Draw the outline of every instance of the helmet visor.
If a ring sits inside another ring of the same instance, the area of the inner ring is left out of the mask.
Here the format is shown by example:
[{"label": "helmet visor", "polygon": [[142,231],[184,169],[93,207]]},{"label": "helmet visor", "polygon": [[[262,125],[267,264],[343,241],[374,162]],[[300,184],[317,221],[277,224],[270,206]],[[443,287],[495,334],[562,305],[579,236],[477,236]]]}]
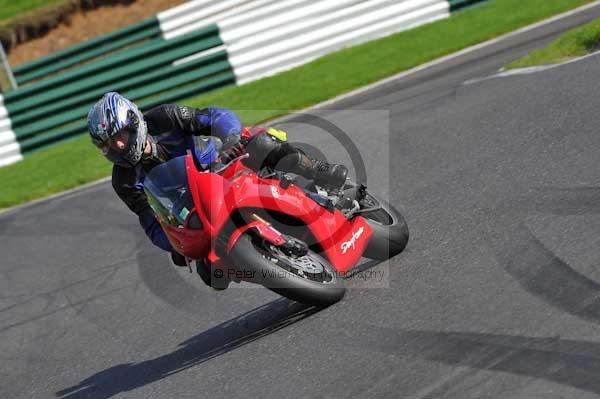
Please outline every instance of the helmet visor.
[{"label": "helmet visor", "polygon": [[103,143],[96,145],[107,159],[113,163],[122,164],[127,164],[124,166],[133,166],[126,162],[129,153],[135,145],[137,132],[133,126],[127,126],[118,132]]}]

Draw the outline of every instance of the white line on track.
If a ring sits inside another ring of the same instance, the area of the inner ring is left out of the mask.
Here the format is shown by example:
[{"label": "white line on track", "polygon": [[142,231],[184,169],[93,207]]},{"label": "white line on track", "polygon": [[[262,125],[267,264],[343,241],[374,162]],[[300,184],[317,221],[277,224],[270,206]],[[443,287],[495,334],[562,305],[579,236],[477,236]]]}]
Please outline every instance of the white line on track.
[{"label": "white line on track", "polygon": [[76,194],[89,190],[112,180],[110,176],[88,183],[87,183],[72,189],[54,194],[40,199],[33,200],[29,202],[12,207],[3,209],[0,209],[0,217],[9,214],[22,210],[22,209],[37,205],[41,203]]},{"label": "white line on track", "polygon": [[560,67],[566,65],[581,61],[588,58],[599,55],[600,51],[598,51],[579,57],[578,57],[559,63],[555,64],[521,68],[510,70],[502,70],[498,73],[492,75],[474,79],[467,80],[461,84],[465,85],[469,85],[478,83],[492,79],[516,76],[533,74]]}]

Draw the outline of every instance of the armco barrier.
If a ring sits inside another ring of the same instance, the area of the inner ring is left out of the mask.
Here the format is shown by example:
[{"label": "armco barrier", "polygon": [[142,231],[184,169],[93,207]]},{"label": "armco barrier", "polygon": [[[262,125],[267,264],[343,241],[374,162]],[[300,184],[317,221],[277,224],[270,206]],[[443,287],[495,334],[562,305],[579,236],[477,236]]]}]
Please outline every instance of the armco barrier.
[{"label": "armco barrier", "polygon": [[281,24],[282,17],[272,16],[266,21],[273,26],[265,32],[256,22],[241,28],[230,26],[221,26],[223,40],[227,43],[230,60],[239,84],[248,82],[283,71],[308,62],[324,54],[343,48],[387,35],[448,16],[447,2],[438,0],[415,0],[398,2],[393,0],[374,0],[363,2],[348,0],[327,0],[313,3],[309,8],[297,9],[292,15],[303,13],[307,16],[299,20],[290,20]]},{"label": "armco barrier", "polygon": [[13,69],[14,74],[18,84],[23,85],[33,80],[43,78],[47,76],[64,70],[70,67],[91,61],[97,57],[103,56],[111,52],[142,43],[145,41],[161,37],[161,31],[157,19],[153,17],[141,22],[105,35],[100,36],[80,44],[57,52],[30,63],[24,64]]},{"label": "armco barrier", "polygon": [[0,122],[4,122],[4,127],[0,132],[0,166],[4,166],[18,161],[23,158],[20,146],[13,131],[12,131],[7,111],[3,104],[3,98],[0,94]]},{"label": "armco barrier", "polygon": [[486,1],[484,0],[448,0],[450,5],[450,8],[451,12],[454,12],[469,6]]},{"label": "armco barrier", "polygon": [[164,36],[170,39],[197,29],[204,23],[217,23],[239,85],[289,69],[308,62],[317,57],[350,45],[357,44],[449,16],[449,3],[445,0],[262,0],[255,1],[241,0],[229,0],[209,3],[205,0],[195,0],[158,14],[157,18]]},{"label": "armco barrier", "polygon": [[[213,76],[200,82],[189,85],[184,88],[176,90],[145,100],[140,100],[126,93],[130,98],[134,99],[142,110],[164,103],[172,102],[182,98],[189,97],[193,95],[204,91],[208,91],[233,83],[235,80],[233,73],[229,72]],[[74,123],[66,127],[52,130],[40,135],[21,140],[19,138],[19,143],[22,151],[27,152],[35,150],[72,136],[80,134],[86,131],[86,124],[83,115]],[[85,111],[90,109],[86,106]]]},{"label": "armco barrier", "polygon": [[37,149],[85,131],[85,115],[90,106],[105,92],[117,90],[136,101],[142,109],[164,102],[174,101],[229,84],[242,84],[304,64],[324,54],[440,19],[448,17],[450,12],[482,0],[193,0],[136,24],[15,68],[16,77],[22,88],[5,94],[4,101],[0,106],[0,166],[21,159],[21,153]]},{"label": "armco barrier", "polygon": [[[63,73],[32,83],[17,90],[5,93],[0,111],[0,163],[5,164],[18,160],[15,154],[31,151],[86,131],[85,117],[90,107],[104,92],[117,90],[121,92],[138,103],[142,108],[168,101],[172,101],[230,84],[235,84],[235,77],[229,64],[217,26],[213,24],[204,28],[167,41],[161,37],[147,41],[134,47],[110,55],[98,61],[80,66]],[[204,52],[203,55],[187,62],[174,65],[174,61]],[[38,67],[47,68],[52,62],[38,63]],[[82,46],[83,52],[88,51],[89,46]]]}]

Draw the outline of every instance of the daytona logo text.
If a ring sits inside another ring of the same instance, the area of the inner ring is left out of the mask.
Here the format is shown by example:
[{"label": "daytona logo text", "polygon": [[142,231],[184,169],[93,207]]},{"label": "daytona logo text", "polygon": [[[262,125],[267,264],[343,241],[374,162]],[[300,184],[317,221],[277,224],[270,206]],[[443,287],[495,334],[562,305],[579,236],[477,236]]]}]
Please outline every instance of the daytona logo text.
[{"label": "daytona logo text", "polygon": [[352,234],[352,238],[348,241],[342,243],[340,247],[342,251],[343,254],[345,254],[349,248],[355,249],[355,243],[361,236],[364,230],[364,227],[360,227],[357,231]]}]

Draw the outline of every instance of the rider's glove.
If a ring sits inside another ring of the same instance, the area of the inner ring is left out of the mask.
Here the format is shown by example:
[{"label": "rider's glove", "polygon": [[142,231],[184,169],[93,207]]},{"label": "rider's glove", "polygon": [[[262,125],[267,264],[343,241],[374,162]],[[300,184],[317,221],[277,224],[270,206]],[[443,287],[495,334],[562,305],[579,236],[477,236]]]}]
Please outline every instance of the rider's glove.
[{"label": "rider's glove", "polygon": [[245,153],[245,146],[239,142],[233,145],[232,145],[225,149],[220,152],[220,160],[224,165],[239,157]]}]

